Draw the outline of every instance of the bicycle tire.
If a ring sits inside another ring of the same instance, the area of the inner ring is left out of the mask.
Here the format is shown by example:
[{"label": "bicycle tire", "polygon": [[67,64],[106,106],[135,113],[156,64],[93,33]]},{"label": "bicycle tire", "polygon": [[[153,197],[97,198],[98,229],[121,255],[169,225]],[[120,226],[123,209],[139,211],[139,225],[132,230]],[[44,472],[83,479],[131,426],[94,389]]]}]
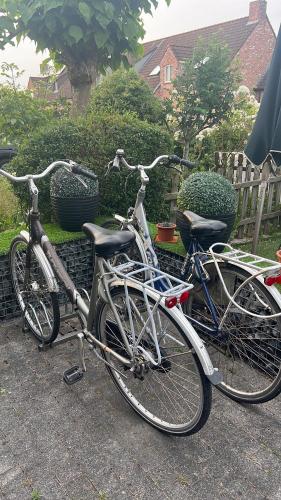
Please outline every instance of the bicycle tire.
[{"label": "bicycle tire", "polygon": [[[208,335],[205,330],[195,325],[196,331],[204,340],[213,364],[218,367],[224,378],[223,382],[216,386],[224,394],[235,401],[252,404],[264,403],[278,396],[281,392],[281,318],[268,319],[261,319],[241,313],[235,306],[231,306],[227,314],[222,331],[223,335],[221,339]],[[281,309],[266,286],[256,279],[241,289],[235,299],[239,305],[247,304],[248,310],[262,314],[278,313]],[[201,284],[194,280],[191,299],[187,304],[189,315],[208,326],[212,326],[211,316]],[[220,319],[225,311],[229,301],[223,289],[213,262],[204,266],[208,273],[210,279],[206,284]],[[220,262],[220,268],[223,278],[232,292],[251,275],[249,271],[233,264]]]},{"label": "bicycle tire", "polygon": [[[160,347],[162,358],[161,365],[156,368],[152,364],[148,367],[143,380],[138,379],[132,371],[128,369],[107,352],[101,352],[107,363],[106,367],[113,381],[122,395],[132,408],[147,422],[158,430],[167,434],[181,436],[193,434],[199,431],[206,422],[210,414],[212,398],[212,390],[210,382],[205,375],[200,362],[190,345],[184,333],[166,310],[159,306],[161,318],[165,322],[166,332],[169,324],[172,329],[172,341],[165,332],[161,340]],[[112,312],[110,305],[100,299],[98,304],[96,330],[99,337],[105,344],[124,356],[128,355]],[[114,303],[118,308],[119,316],[122,320],[125,328],[126,310],[124,287],[116,287],[111,290],[111,297]],[[139,311],[144,315],[141,305],[143,294],[134,288],[129,287],[130,300],[134,300]],[[151,338],[142,338],[140,344],[143,348],[148,349],[150,353],[154,352]],[[184,395],[195,399],[196,403],[186,400]],[[192,403],[197,408],[192,415]],[[128,338],[130,338],[129,318],[128,320]],[[166,396],[169,407],[164,402]],[[154,300],[150,298],[150,303],[155,304]],[[175,343],[179,339],[180,344]],[[168,359],[172,356],[172,362]],[[117,368],[121,374],[114,369]],[[195,396],[192,391],[196,392]]]},{"label": "bicycle tire", "polygon": [[53,342],[59,333],[60,323],[60,315],[58,295],[56,292],[49,292],[47,286],[43,271],[43,265],[40,260],[31,249],[31,255],[30,278],[28,282],[24,284],[25,278],[26,252],[28,245],[24,237],[18,235],[12,242],[10,248],[10,264],[12,281],[18,303],[30,330],[35,337],[44,344],[49,344]]}]

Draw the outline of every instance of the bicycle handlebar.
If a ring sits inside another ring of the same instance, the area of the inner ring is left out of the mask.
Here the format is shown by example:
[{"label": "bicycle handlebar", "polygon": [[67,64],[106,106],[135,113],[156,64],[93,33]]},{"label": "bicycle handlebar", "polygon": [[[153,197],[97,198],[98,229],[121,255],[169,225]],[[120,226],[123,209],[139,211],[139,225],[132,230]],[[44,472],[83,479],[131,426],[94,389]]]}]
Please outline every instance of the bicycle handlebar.
[{"label": "bicycle handlebar", "polygon": [[196,163],[193,163],[187,160],[182,159],[175,155],[162,155],[158,157],[149,165],[130,165],[124,157],[124,150],[118,149],[115,157],[112,163],[112,167],[120,169],[120,162],[130,170],[150,170],[156,166],[160,163],[164,161],[168,161],[168,164],[172,163],[184,166],[190,168],[196,167]]},{"label": "bicycle handlebar", "polygon": [[98,177],[94,173],[90,172],[74,162],[70,160],[68,161],[59,160],[52,163],[45,169],[42,173],[33,175],[32,174],[28,174],[24,176],[17,177],[2,169],[0,169],[0,175],[4,176],[13,182],[19,183],[22,182],[27,182],[30,180],[37,180],[41,179],[45,177],[52,172],[55,168],[60,167],[65,167],[72,173],[77,175],[79,174],[92,179],[96,179]]},{"label": "bicycle handlebar", "polygon": [[96,180],[97,179],[97,175],[92,172],[85,169],[85,168],[78,164],[76,164],[72,166],[72,173],[74,174],[81,175],[90,179]]}]

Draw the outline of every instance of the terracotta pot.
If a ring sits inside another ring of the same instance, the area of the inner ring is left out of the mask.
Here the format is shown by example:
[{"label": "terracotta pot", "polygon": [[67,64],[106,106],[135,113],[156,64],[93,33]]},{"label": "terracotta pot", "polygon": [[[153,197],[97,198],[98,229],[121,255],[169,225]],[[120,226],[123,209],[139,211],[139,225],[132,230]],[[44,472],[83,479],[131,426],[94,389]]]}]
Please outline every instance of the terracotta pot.
[{"label": "terracotta pot", "polygon": [[279,263],[280,262],[281,264],[281,249],[280,249],[276,252],[276,256]]},{"label": "terracotta pot", "polygon": [[158,241],[161,242],[168,242],[172,241],[174,236],[174,232],[176,228],[176,224],[170,223],[158,223],[157,226],[158,234],[157,232]]}]

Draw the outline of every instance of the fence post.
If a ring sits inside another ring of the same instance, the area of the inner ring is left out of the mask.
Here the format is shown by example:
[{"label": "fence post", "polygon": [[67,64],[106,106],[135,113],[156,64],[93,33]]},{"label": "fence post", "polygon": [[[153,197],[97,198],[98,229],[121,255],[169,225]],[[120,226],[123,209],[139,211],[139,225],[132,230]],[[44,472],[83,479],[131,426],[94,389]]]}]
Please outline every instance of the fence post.
[{"label": "fence post", "polygon": [[258,242],[263,212],[266,192],[268,183],[269,171],[269,167],[268,162],[265,162],[262,169],[262,181],[261,183],[259,197],[258,202],[256,219],[252,245],[251,251],[255,254],[257,251]]}]

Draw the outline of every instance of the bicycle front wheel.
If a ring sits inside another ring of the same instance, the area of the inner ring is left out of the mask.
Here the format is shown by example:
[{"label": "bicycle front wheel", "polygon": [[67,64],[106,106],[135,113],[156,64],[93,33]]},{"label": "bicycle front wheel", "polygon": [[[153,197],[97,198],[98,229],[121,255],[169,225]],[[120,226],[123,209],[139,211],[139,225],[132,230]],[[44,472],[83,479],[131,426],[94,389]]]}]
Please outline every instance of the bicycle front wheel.
[{"label": "bicycle front wheel", "polygon": [[[31,331],[37,339],[44,343],[49,343],[53,342],[59,333],[60,321],[60,315],[58,297],[56,292],[49,292],[43,270],[43,263],[38,259],[33,250],[22,236],[18,236],[12,242],[10,250],[10,262],[13,285],[18,302],[27,323]],[[29,262],[27,267],[27,257]]]},{"label": "bicycle front wheel", "polygon": [[[129,369],[107,351],[103,353],[107,368],[115,384],[125,399],[140,416],[150,424],[165,433],[180,436],[192,434],[200,430],[207,420],[210,412],[211,404],[211,386],[196,355],[193,351],[184,333],[166,310],[156,305],[154,299],[149,299],[150,310],[156,329],[158,343],[161,355],[161,363],[156,366],[149,359],[157,359],[157,348],[151,333],[152,323],[148,320],[148,328],[143,328],[148,318],[147,306],[143,294],[133,288],[129,287],[129,295],[130,307],[126,301],[125,288],[116,286],[111,292],[111,296],[129,344],[133,352],[134,368]],[[100,302],[98,309],[97,322],[97,331],[102,342],[119,354],[130,360],[129,355],[112,309],[108,303]]]},{"label": "bicycle front wheel", "polygon": [[[235,297],[236,304],[257,315],[255,317],[244,313],[232,303],[229,308],[229,301],[213,263],[205,264],[210,279],[207,283],[208,292],[216,310],[217,317],[220,322],[225,315],[220,331],[216,334],[211,334],[203,327],[196,325],[197,332],[206,342],[208,351],[214,365],[218,367],[223,375],[223,382],[217,386],[226,395],[236,401],[254,404],[269,401],[281,393],[281,317],[265,319],[258,316],[270,315],[280,312],[279,306],[270,292],[259,280],[255,279],[242,287]],[[196,282],[194,287],[193,298],[189,302],[189,314],[204,325],[214,328],[214,324],[207,298],[201,285]],[[250,277],[250,273],[245,269],[228,263],[220,263],[220,269],[225,283],[231,297],[243,282]]]}]

